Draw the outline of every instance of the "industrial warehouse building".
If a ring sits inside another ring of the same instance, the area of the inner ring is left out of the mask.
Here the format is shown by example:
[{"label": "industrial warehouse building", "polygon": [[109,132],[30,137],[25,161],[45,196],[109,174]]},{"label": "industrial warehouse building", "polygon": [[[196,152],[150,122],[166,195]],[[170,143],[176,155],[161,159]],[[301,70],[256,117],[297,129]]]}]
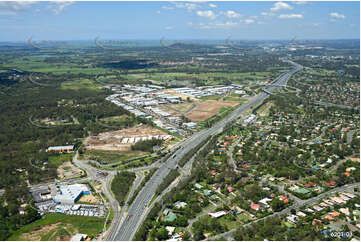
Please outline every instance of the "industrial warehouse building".
[{"label": "industrial warehouse building", "polygon": [[80,198],[81,196],[85,194],[89,195],[90,191],[87,185],[83,184],[73,184],[71,185],[64,185],[60,186],[58,193],[55,195],[54,200],[56,203],[67,204],[73,204],[77,202]]},{"label": "industrial warehouse building", "polygon": [[66,146],[56,146],[50,147],[45,151],[48,152],[69,152],[67,153],[74,151],[74,147],[73,145],[70,145]]}]

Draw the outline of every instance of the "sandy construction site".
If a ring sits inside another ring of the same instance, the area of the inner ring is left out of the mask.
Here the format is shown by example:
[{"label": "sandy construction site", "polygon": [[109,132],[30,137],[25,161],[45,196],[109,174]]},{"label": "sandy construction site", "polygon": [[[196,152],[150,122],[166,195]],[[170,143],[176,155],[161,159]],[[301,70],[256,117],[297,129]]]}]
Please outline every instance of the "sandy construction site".
[{"label": "sandy construction site", "polygon": [[148,140],[153,138],[160,139],[167,139],[172,137],[166,133],[150,126],[143,125],[139,125],[131,128],[101,133],[96,136],[91,136],[86,138],[84,142],[85,148],[88,150],[111,150],[126,151],[130,150],[132,145],[139,141],[144,140]]},{"label": "sandy construction site", "polygon": [[193,121],[203,121],[215,115],[219,112],[222,107],[233,107],[240,103],[239,102],[233,101],[226,101],[210,100],[206,100],[208,101],[200,102],[196,103],[196,106],[192,111],[185,115],[188,118]]}]

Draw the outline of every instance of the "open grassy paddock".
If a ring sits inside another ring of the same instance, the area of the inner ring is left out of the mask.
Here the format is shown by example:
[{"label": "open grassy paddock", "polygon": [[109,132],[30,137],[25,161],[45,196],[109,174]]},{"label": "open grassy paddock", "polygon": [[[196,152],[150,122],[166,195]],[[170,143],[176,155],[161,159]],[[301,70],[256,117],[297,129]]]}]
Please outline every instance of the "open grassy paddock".
[{"label": "open grassy paddock", "polygon": [[14,233],[8,240],[14,241],[35,240],[49,241],[60,240],[70,240],[72,236],[78,233],[83,233],[88,235],[89,237],[94,238],[98,233],[102,232],[103,227],[104,223],[104,218],[80,216],[67,215],[54,213],[50,213],[44,215],[41,219],[34,222],[23,227]]}]

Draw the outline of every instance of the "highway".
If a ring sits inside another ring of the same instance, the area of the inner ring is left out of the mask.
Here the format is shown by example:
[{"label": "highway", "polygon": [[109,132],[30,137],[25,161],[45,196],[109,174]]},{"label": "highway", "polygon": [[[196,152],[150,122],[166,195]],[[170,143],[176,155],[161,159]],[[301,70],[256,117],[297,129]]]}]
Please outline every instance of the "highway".
[{"label": "highway", "polygon": [[243,113],[250,108],[266,99],[270,95],[267,93],[272,93],[276,86],[272,86],[272,84],[277,85],[286,85],[288,80],[293,74],[302,69],[302,66],[292,62],[287,61],[295,67],[293,69],[283,74],[268,86],[263,89],[263,92],[252,98],[249,102],[244,104],[239,107],[229,115],[209,129],[194,133],[191,137],[184,141],[180,149],[179,149],[166,161],[160,167],[142,189],[132,204],[129,208],[128,213],[129,219],[127,219],[120,225],[118,230],[114,237],[107,239],[110,240],[130,241],[145,218],[147,212],[147,208],[154,195],[157,188],[162,182],[165,177],[167,176],[171,169],[175,168],[180,159],[200,143],[208,139],[213,135],[222,132],[224,127],[231,122],[235,120]]}]

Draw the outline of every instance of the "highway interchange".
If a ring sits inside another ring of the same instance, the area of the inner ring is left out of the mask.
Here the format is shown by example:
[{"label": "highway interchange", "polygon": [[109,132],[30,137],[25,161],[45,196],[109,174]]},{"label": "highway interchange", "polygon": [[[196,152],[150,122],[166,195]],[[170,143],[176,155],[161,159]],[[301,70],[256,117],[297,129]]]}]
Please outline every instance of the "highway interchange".
[{"label": "highway interchange", "polygon": [[[160,167],[142,189],[130,207],[124,206],[121,210],[110,189],[112,180],[117,171],[108,171],[108,175],[105,179],[101,179],[102,187],[102,191],[109,200],[109,205],[113,208],[114,216],[111,226],[103,235],[103,239],[108,240],[131,240],[141,224],[144,220],[150,208],[149,206],[157,188],[172,169],[176,167],[181,158],[202,142],[210,138],[211,136],[222,132],[224,127],[241,116],[245,112],[256,105],[260,103],[270,95],[274,90],[286,85],[289,78],[295,73],[301,70],[302,66],[290,61],[286,61],[294,66],[293,69],[280,75],[277,79],[262,89],[262,92],[254,97],[248,102],[239,107],[229,115],[209,129],[198,132],[169,149],[170,153],[175,152],[164,162],[157,162],[148,167],[142,167],[127,170],[135,172],[149,168]],[[88,177],[66,181],[66,184],[92,180],[94,183],[97,178],[98,169],[87,164],[92,161],[83,161],[78,160],[78,152],[73,159],[73,163],[88,173]],[[30,191],[46,188],[50,185],[60,185],[62,182],[53,182],[51,183],[35,185],[30,187]],[[133,185],[132,192],[139,184],[142,177],[138,178]],[[0,195],[5,191],[0,190]],[[128,215],[126,220],[124,215]],[[185,167],[189,167],[188,163]],[[137,173],[138,177],[141,174]],[[128,207],[128,213],[126,211]]]},{"label": "highway interchange", "polygon": [[247,110],[267,98],[277,88],[281,88],[278,86],[286,85],[289,78],[295,73],[302,70],[302,66],[290,61],[287,61],[295,67],[293,69],[283,74],[274,81],[268,86],[263,89],[263,92],[252,98],[249,102],[244,104],[239,107],[228,116],[210,128],[194,134],[189,138],[183,142],[182,147],[175,152],[155,173],[142,189],[128,210],[128,219],[124,220],[119,226],[114,236],[106,239],[111,240],[115,240],[128,241],[132,239],[141,224],[145,218],[147,208],[153,197],[158,186],[162,183],[163,179],[167,176],[171,169],[175,168],[177,164],[185,154],[186,155],[193,148],[205,140],[210,138],[211,136],[221,132],[225,126],[238,118]]}]

